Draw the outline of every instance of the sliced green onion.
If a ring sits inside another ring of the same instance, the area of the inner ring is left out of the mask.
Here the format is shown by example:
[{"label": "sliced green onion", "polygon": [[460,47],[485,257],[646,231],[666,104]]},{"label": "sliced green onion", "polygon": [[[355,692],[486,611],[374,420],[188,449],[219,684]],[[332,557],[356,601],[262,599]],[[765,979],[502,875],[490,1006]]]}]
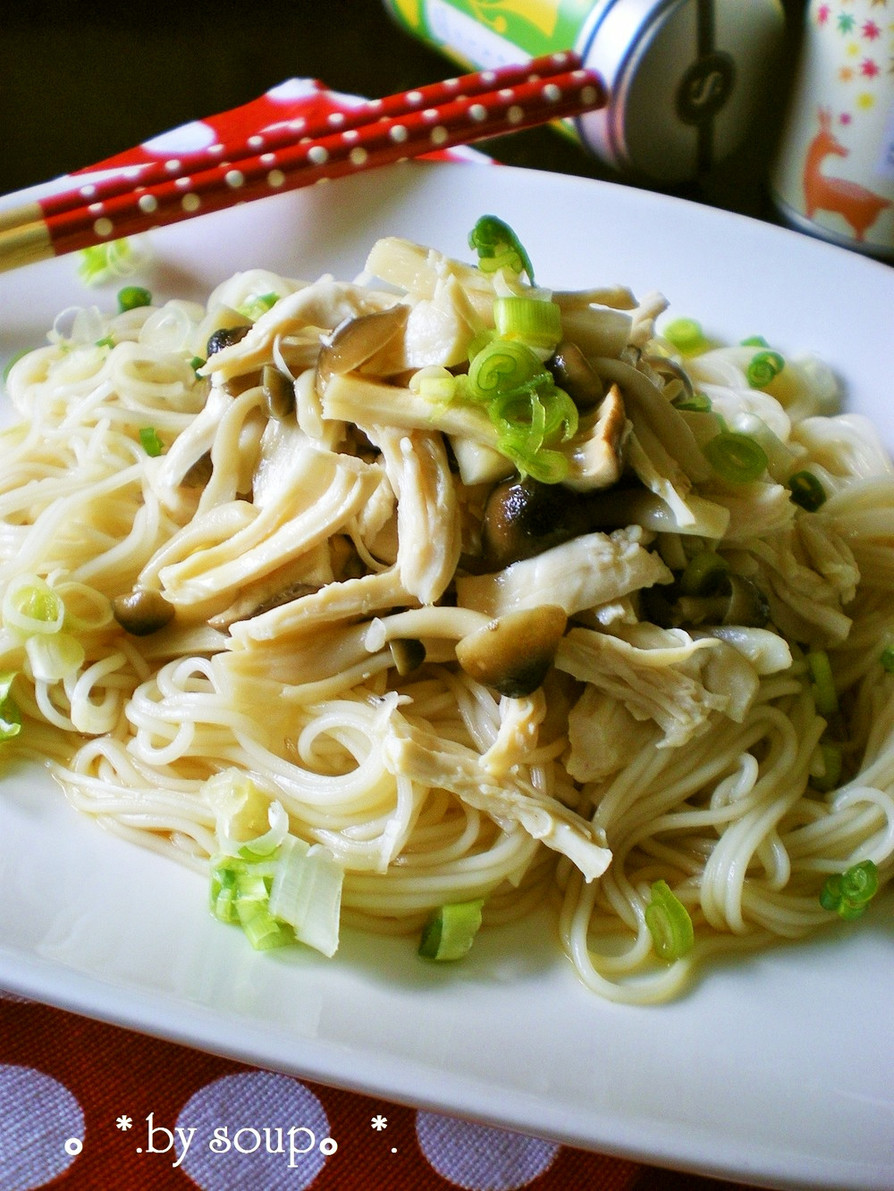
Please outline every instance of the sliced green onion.
[{"label": "sliced green onion", "polygon": [[[268,829],[240,845],[237,850],[239,857],[249,862],[255,863],[268,861],[274,856],[287,837],[289,829],[289,817],[280,801],[275,800],[266,805]],[[245,779],[249,786],[254,786],[249,779]],[[249,803],[253,795],[249,793],[248,797]]]},{"label": "sliced green onion", "polygon": [[273,307],[279,299],[280,295],[274,292],[270,292],[262,295],[255,296],[244,304],[237,308],[240,314],[254,322]]},{"label": "sliced green onion", "polygon": [[[220,921],[239,924],[255,949],[263,950],[299,941],[330,957],[338,948],[341,900],[344,871],[327,847],[317,844],[311,845],[288,833],[288,815],[279,801],[266,802],[263,792],[245,775],[237,771],[223,771],[205,784],[206,797],[216,814],[218,840],[237,851],[217,856],[211,863],[210,907]],[[237,845],[232,832],[259,826],[265,816],[270,828]]]},{"label": "sliced green onion", "polygon": [[769,347],[768,341],[761,335],[756,335],[754,336],[748,337],[740,341],[742,346],[750,346],[766,348]]},{"label": "sliced green onion", "polygon": [[493,215],[485,215],[478,220],[469,235],[469,246],[477,251],[479,267],[484,273],[494,272],[502,268],[506,268],[518,274],[526,273],[531,284],[534,285],[534,275],[530,259],[514,231],[503,221]]},{"label": "sliced green onion", "polygon": [[645,910],[645,923],[652,937],[653,947],[658,956],[667,961],[673,961],[681,958],[691,950],[694,944],[694,929],[689,913],[664,880],[659,880],[651,885],[651,899]]},{"label": "sliced green onion", "polygon": [[151,305],[152,297],[149,290],[140,286],[133,285],[124,287],[119,291],[117,296],[119,311],[123,313],[127,311]]},{"label": "sliced green onion", "polygon": [[754,388],[765,388],[783,369],[785,365],[784,359],[779,353],[771,351],[760,351],[752,357],[746,369],[746,378],[750,386]]},{"label": "sliced green onion", "polygon": [[476,899],[470,901],[446,904],[438,908],[431,916],[423,928],[418,953],[421,957],[439,961],[451,961],[460,959],[467,954],[481,925],[484,899]]},{"label": "sliced green onion", "polygon": [[889,645],[883,649],[880,658],[880,662],[883,668],[886,673],[894,673],[894,645]]},{"label": "sliced green onion", "polygon": [[822,650],[810,651],[806,656],[806,660],[811,680],[811,688],[817,712],[824,717],[828,718],[836,714],[838,710],[838,699],[828,654]]},{"label": "sliced green onion", "polygon": [[812,779],[812,785],[820,791],[827,792],[835,789],[840,785],[843,763],[842,749],[838,745],[828,742],[820,742],[820,755],[823,766],[823,772]]},{"label": "sliced green onion", "polygon": [[106,347],[111,348],[115,346],[115,341],[112,335],[108,335],[96,341],[94,346],[101,347]]},{"label": "sliced green onion", "polygon": [[435,404],[442,405],[450,404],[457,397],[458,378],[451,373],[447,368],[439,365],[429,365],[418,370],[410,380],[410,389]]},{"label": "sliced green onion", "polygon": [[703,447],[703,451],[715,472],[723,479],[732,483],[745,483],[759,479],[766,470],[768,462],[766,453],[758,442],[747,435],[732,431],[723,431],[707,442]]},{"label": "sliced green onion", "polygon": [[664,327],[661,333],[666,340],[683,355],[691,355],[705,348],[707,344],[701,324],[693,318],[683,317],[673,320]]},{"label": "sliced green onion", "polygon": [[546,373],[539,357],[526,345],[518,341],[495,338],[489,341],[471,361],[468,374],[467,394],[474,400],[488,401],[496,395],[517,389],[540,375],[551,378],[551,374]]},{"label": "sliced green onion", "polygon": [[20,734],[22,726],[21,714],[11,695],[11,689],[15,676],[15,672],[0,673],[0,743],[12,739]]},{"label": "sliced green onion", "polygon": [[532,386],[495,397],[488,405],[488,413],[497,431],[497,448],[514,462],[522,475],[528,475],[545,483],[559,483],[568,471],[568,460],[561,452],[548,449],[560,440],[566,441],[576,432],[578,421],[577,409],[569,395],[547,381],[541,389]]},{"label": "sliced green onion", "polygon": [[142,427],[139,431],[139,436],[140,442],[147,455],[151,457],[159,457],[163,452],[164,448],[164,444],[157,432],[153,427]]},{"label": "sliced green onion", "polygon": [[829,876],[824,883],[819,897],[820,903],[824,909],[838,913],[843,919],[852,920],[862,915],[879,888],[878,870],[876,864],[869,858],[852,866],[842,873]]},{"label": "sliced green onion", "polygon": [[76,672],[82,665],[85,657],[84,647],[78,639],[69,633],[60,631],[52,634],[37,634],[28,638],[25,643],[25,651],[29,661],[33,677],[39,681],[54,682],[68,677]]},{"label": "sliced green onion", "polygon": [[801,470],[790,476],[787,485],[790,492],[790,497],[793,502],[807,511],[816,511],[827,499],[825,490],[821,482],[814,474],[807,470]]},{"label": "sliced green onion", "polygon": [[294,934],[286,925],[278,920],[269,911],[263,901],[250,899],[237,899],[236,907],[239,924],[254,950],[263,951],[295,943]]},{"label": "sliced green onion", "polygon": [[344,870],[329,849],[319,844],[310,845],[289,834],[277,850],[268,905],[269,912],[291,928],[297,940],[331,957],[338,948],[341,899],[344,879]]},{"label": "sliced green onion", "polygon": [[702,550],[689,560],[680,578],[680,590],[683,595],[692,596],[714,595],[722,585],[729,572],[729,565],[723,557],[710,550]]},{"label": "sliced green onion", "polygon": [[86,285],[99,285],[113,277],[123,276],[135,267],[136,260],[131,241],[125,237],[89,247],[79,251],[78,275]]},{"label": "sliced green onion", "polygon": [[712,408],[712,404],[709,397],[704,393],[700,391],[695,391],[690,395],[684,395],[673,400],[671,404],[677,409],[682,411],[703,413],[710,412]]},{"label": "sliced green onion", "polygon": [[213,775],[203,784],[202,795],[214,814],[216,834],[219,846],[224,853],[234,856],[242,848],[257,843],[269,830],[278,829],[282,840],[288,829],[288,816],[283,825],[281,804],[271,803],[270,798],[247,774],[235,768],[226,768]]},{"label": "sliced green onion", "polygon": [[41,578],[35,575],[23,575],[13,580],[7,587],[2,604],[2,619],[7,626],[26,636],[34,634],[53,634],[61,630],[65,613],[64,602],[54,590]]},{"label": "sliced green onion", "polygon": [[497,297],[492,305],[497,335],[505,339],[518,340],[537,348],[548,349],[551,355],[562,336],[561,310],[555,302],[531,297],[510,295]]}]

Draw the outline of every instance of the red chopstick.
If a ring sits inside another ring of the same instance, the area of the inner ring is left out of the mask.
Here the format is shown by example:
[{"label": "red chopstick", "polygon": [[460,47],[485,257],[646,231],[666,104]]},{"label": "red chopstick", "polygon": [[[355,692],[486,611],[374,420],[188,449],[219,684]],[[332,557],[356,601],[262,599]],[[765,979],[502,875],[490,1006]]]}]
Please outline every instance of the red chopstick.
[{"label": "red chopstick", "polygon": [[188,167],[180,160],[130,167],[126,174],[91,182],[0,215],[0,270],[71,252],[285,191],[578,114],[604,106],[607,94],[599,75],[582,68],[578,57],[568,50],[516,66],[475,73],[378,100],[365,101],[339,119],[331,114],[296,129],[290,127],[190,155]]}]

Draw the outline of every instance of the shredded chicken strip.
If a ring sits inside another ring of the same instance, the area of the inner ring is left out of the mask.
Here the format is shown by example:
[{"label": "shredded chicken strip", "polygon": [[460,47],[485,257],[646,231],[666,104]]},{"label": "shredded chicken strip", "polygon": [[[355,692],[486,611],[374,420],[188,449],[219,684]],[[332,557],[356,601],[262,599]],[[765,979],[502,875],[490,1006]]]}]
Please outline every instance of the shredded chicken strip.
[{"label": "shredded chicken strip", "polygon": [[645,536],[636,526],[610,534],[592,533],[571,540],[531,558],[518,561],[499,572],[478,576],[464,576],[457,580],[458,605],[495,617],[523,608],[533,608],[545,604],[559,604],[568,615],[599,606],[654,584],[670,582],[673,576],[658,555],[647,551],[641,543]]},{"label": "shredded chicken strip", "polygon": [[409,777],[432,788],[445,789],[455,794],[467,804],[488,814],[499,824],[508,822],[518,824],[532,837],[571,860],[588,881],[601,876],[611,862],[611,853],[598,839],[591,825],[579,815],[556,800],[524,786],[516,777],[506,776],[497,781],[485,769],[478,754],[460,745],[447,741],[412,725],[398,712],[391,717],[383,743],[386,764],[392,773]]},{"label": "shredded chicken strip", "polygon": [[422,431],[408,433],[388,427],[374,426],[367,429],[368,437],[381,449],[386,473],[397,497],[398,539],[397,569],[405,590],[422,604],[433,604],[443,593],[455,573],[461,550],[460,514],[443,439],[440,434]]},{"label": "shredded chicken strip", "polygon": [[700,678],[701,662],[706,662],[712,649],[723,644],[710,638],[662,649],[641,649],[611,635],[588,629],[574,628],[561,641],[554,660],[557,668],[604,691],[621,702],[636,719],[653,719],[663,731],[663,739],[657,747],[679,747],[705,728],[711,711],[725,711],[729,702],[728,696],[711,692]]}]

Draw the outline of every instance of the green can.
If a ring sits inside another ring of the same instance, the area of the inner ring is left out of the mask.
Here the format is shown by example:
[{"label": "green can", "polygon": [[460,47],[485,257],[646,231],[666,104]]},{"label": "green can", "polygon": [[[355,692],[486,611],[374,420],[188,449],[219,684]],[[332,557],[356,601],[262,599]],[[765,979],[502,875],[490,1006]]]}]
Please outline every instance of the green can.
[{"label": "green can", "polygon": [[586,67],[599,72],[609,92],[608,106],[565,123],[565,129],[602,160],[624,174],[669,184],[702,175],[741,144],[756,118],[783,45],[785,13],[779,0],[387,0],[384,4],[396,22],[467,69],[495,68],[561,50],[575,50]]}]

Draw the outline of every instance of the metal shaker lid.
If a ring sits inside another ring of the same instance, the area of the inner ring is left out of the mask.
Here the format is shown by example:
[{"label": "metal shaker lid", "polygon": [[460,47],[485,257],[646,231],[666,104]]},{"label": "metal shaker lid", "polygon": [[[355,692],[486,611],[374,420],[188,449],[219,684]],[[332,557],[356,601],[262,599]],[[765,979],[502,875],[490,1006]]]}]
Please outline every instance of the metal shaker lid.
[{"label": "metal shaker lid", "polygon": [[607,0],[594,8],[581,53],[586,65],[602,73],[612,98],[608,108],[579,117],[578,134],[603,160],[630,174],[667,182],[681,181],[703,173],[741,144],[759,104],[784,33],[785,17],[780,0]]}]

